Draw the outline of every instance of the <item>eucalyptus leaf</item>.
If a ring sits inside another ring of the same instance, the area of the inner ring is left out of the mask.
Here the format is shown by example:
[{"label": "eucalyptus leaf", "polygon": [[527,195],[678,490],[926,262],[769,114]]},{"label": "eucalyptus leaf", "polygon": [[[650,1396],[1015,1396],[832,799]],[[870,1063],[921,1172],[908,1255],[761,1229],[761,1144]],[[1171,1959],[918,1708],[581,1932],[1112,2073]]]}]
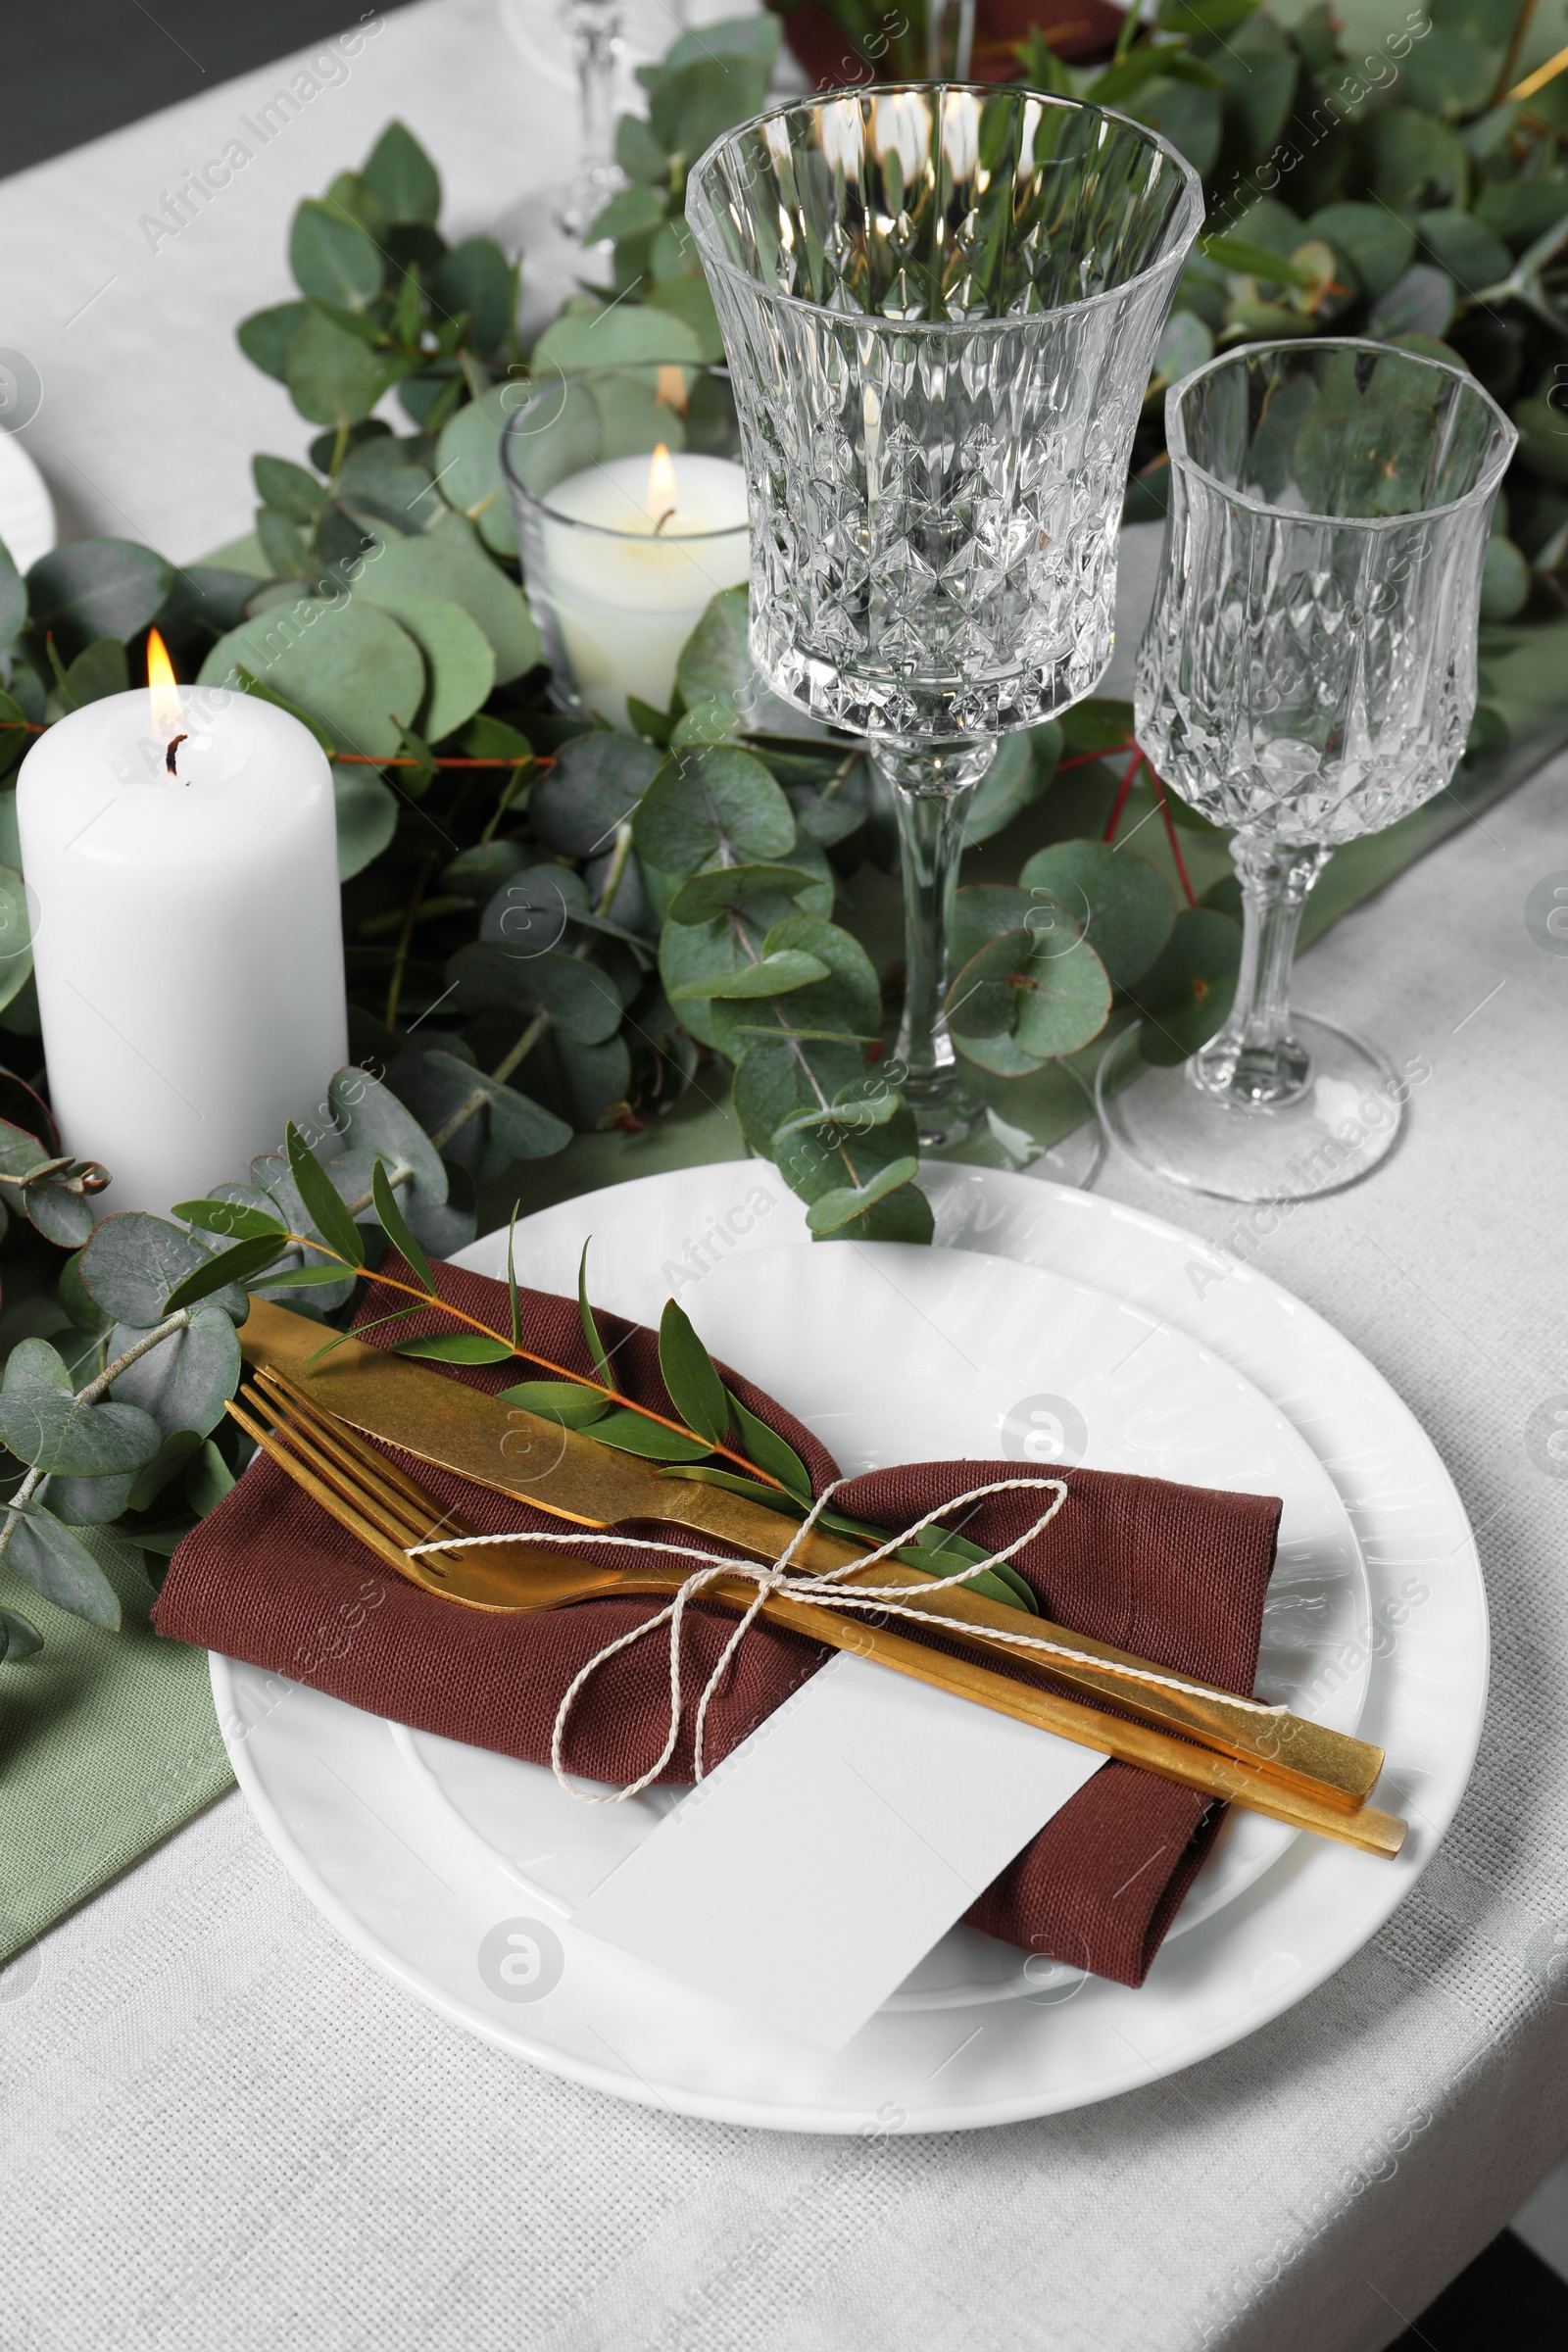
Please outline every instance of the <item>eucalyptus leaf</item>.
[{"label": "eucalyptus leaf", "polygon": [[39,635],[53,634],[64,659],[70,660],[94,640],[109,637],[125,642],[154,620],[170,593],[173,577],[172,567],[149,548],[121,539],[77,540],[41,557],[26,574],[29,613]]},{"label": "eucalyptus leaf", "polygon": [[73,1477],[92,1478],[134,1472],[151,1459],[162,1440],[157,1424],[147,1413],[126,1403],[86,1403],[53,1387],[32,1385],[0,1390],[0,1439],[13,1454],[32,1467]]},{"label": "eucalyptus leaf", "polygon": [[440,215],[441,185],[438,173],[415,136],[396,119],[384,129],[361,174],[366,187],[378,199],[391,222],[433,224]]},{"label": "eucalyptus leaf", "polygon": [[[1113,988],[1124,988],[1148,968],[1168,939],[1175,920],[1175,899],[1159,870],[1134,852],[1089,840],[1053,844],[1027,859],[1019,876],[1021,888],[1044,894],[1041,915],[1026,922],[1044,946],[1047,930],[1057,946],[1073,935],[1085,937],[1099,956]],[[1065,931],[1053,911],[1064,909]]]},{"label": "eucalyptus leaf", "polygon": [[485,553],[465,516],[453,511],[432,529],[416,537],[388,540],[367,562],[354,586],[357,607],[411,593],[445,598],[461,606],[485,633],[496,657],[496,683],[507,684],[541,662],[542,650],[537,628],[521,593]]},{"label": "eucalyptus leaf", "polygon": [[499,1400],[515,1406],[569,1429],[588,1429],[610,1409],[607,1398],[592,1387],[568,1381],[538,1380],[519,1383],[499,1393]]},{"label": "eucalyptus leaf", "polygon": [[377,351],[312,304],[287,345],[286,381],[297,411],[310,421],[344,428],[368,416],[404,368],[400,360]]},{"label": "eucalyptus leaf", "polygon": [[465,314],[469,321],[469,338],[478,350],[489,353],[501,346],[512,327],[516,300],[516,273],[492,238],[474,235],[447,252],[436,267],[431,285],[432,302],[448,317]]},{"label": "eucalyptus leaf", "polygon": [[476,942],[459,950],[448,964],[448,977],[455,985],[457,1005],[465,1011],[505,1010],[525,1019],[542,1013],[559,1023],[572,1036],[589,1045],[609,1038],[619,1028],[623,1007],[619,996],[605,972],[590,962],[557,952],[517,954],[494,943]]},{"label": "eucalyptus leaf", "polygon": [[442,744],[481,708],[495,685],[496,656],[487,636],[462,606],[444,598],[384,589],[373,602],[405,629],[423,657],[427,681],[426,696],[419,712],[420,732],[430,744]]},{"label": "eucalyptus leaf", "polygon": [[538,338],[531,361],[535,374],[548,381],[556,369],[565,376],[591,369],[666,365],[698,365],[703,357],[702,341],[690,325],[666,311],[623,304],[611,308],[564,313]]},{"label": "eucalyptus leaf", "polygon": [[367,1070],[351,1064],[335,1073],[328,1087],[328,1101],[346,1150],[375,1154],[385,1161],[389,1180],[397,1186],[406,1207],[411,1200],[439,1205],[447,1200],[447,1176],[438,1152],[418,1120],[392,1090]]},{"label": "eucalyptus leaf", "polygon": [[554,768],[535,783],[529,799],[529,818],[533,832],[548,847],[565,856],[587,858],[611,845],[618,825],[631,814],[663,762],[659,749],[638,740],[605,730],[568,739],[558,751]]},{"label": "eucalyptus leaf", "polygon": [[701,1461],[711,1449],[704,1440],[687,1438],[627,1408],[617,1406],[594,1423],[591,1434],[596,1441],[643,1457],[667,1462]]},{"label": "eucalyptus leaf", "polygon": [[749,644],[748,592],[744,586],[720,591],[712,598],[681,651],[676,671],[676,685],[686,706],[714,702],[743,710],[755,690]]},{"label": "eucalyptus leaf", "polygon": [[647,788],[632,823],[638,854],[664,873],[685,877],[720,855],[747,862],[783,860],[796,843],[796,820],[784,794],[762,763],[737,748],[723,745],[686,748],[664,760]]},{"label": "eucalyptus leaf", "polygon": [[436,452],[436,478],[441,495],[478,530],[485,543],[495,554],[514,559],[518,553],[515,526],[500,461],[500,436],[517,397],[513,385],[500,383],[457,411],[442,429]]},{"label": "eucalyptus leaf", "polygon": [[758,1469],[780,1481],[790,1494],[807,1502],[813,1498],[810,1475],[793,1447],[767,1424],[758,1417],[733,1392],[727,1393],[731,1416],[745,1453]]},{"label": "eucalyptus leaf", "polygon": [[466,1365],[487,1365],[512,1359],[513,1349],[508,1342],[479,1333],[463,1332],[398,1341],[395,1345],[393,1353],[425,1360]]},{"label": "eucalyptus leaf", "polygon": [[381,290],[384,272],[383,258],[374,241],[336,205],[309,198],[296,210],[290,234],[289,261],[296,282],[308,300],[327,302],[362,311]]},{"label": "eucalyptus leaf", "polygon": [[[214,1257],[208,1247],[164,1219],[138,1210],[106,1215],[96,1226],[78,1260],[79,1280],[88,1297],[108,1317],[146,1330],[164,1320],[169,1293],[198,1271],[209,1269]],[[230,1284],[214,1296],[214,1300],[236,1324],[245,1321],[249,1301],[242,1290]]]},{"label": "eucalyptus leaf", "polygon": [[[192,1310],[188,1327],[163,1340],[122,1373],[110,1392],[117,1402],[135,1404],[154,1419],[166,1441],[181,1430],[204,1437],[222,1420],[224,1403],[236,1391],[242,1370],[239,1344],[233,1321],[216,1305],[199,1304]],[[118,1325],[107,1344],[111,1362],[134,1344],[139,1334],[129,1326]]]},{"label": "eucalyptus leaf", "polygon": [[727,1440],[730,1419],[727,1393],[711,1359],[683,1309],[673,1298],[665,1302],[660,1325],[659,1355],[663,1383],[676,1412],[694,1432],[719,1446]]},{"label": "eucalyptus leaf", "polygon": [[358,595],[337,604],[306,600],[260,614],[220,640],[209,653],[198,675],[202,685],[235,685],[235,671],[243,666],[319,723],[340,748],[378,758],[394,758],[401,747],[400,726],[411,724],[425,695],[425,666],[416,643],[391,615]]},{"label": "eucalyptus leaf", "polygon": [[388,847],[396,831],[400,807],[396,794],[371,766],[332,763],[339,881],[347,881],[369,866]]},{"label": "eucalyptus leaf", "polygon": [[1130,993],[1145,1016],[1140,1031],[1140,1052],[1144,1060],[1165,1067],[1185,1059],[1219,1029],[1231,1006],[1241,952],[1241,927],[1216,909],[1200,907],[1185,909],[1178,915],[1170,943]]},{"label": "eucalyptus leaf", "polygon": [[112,1631],[118,1630],[122,1619],[119,1595],[81,1538],[41,1504],[33,1502],[14,1526],[4,1559],[38,1593],[74,1615]]},{"label": "eucalyptus leaf", "polygon": [[236,332],[242,350],[255,366],[281,382],[287,382],[289,356],[295,336],[309,315],[311,306],[306,302],[290,301],[253,314],[241,321]]}]

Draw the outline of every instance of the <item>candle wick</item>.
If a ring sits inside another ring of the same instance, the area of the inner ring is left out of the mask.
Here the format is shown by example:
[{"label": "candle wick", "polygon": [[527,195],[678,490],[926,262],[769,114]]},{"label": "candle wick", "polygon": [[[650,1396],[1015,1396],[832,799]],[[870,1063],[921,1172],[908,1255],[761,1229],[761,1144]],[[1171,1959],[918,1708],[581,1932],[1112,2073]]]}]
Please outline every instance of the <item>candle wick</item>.
[{"label": "candle wick", "polygon": [[664,526],[673,516],[676,511],[672,506],[661,514],[654,526],[654,535],[659,535],[662,530]]},{"label": "candle wick", "polygon": [[175,754],[178,746],[189,738],[186,733],[181,733],[172,738],[168,746],[166,754],[166,769],[171,776],[177,776]]}]

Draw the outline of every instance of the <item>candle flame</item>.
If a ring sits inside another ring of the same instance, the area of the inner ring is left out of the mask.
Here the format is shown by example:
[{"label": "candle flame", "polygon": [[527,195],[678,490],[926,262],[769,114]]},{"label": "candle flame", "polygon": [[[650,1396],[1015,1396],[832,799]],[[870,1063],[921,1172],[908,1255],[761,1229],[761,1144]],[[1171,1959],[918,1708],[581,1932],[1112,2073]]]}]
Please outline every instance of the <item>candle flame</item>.
[{"label": "candle flame", "polygon": [[675,470],[667,447],[661,443],[656,446],[651,463],[648,491],[648,510],[654,520],[656,530],[674,514],[677,504],[677,486]]},{"label": "candle flame", "polygon": [[159,740],[171,736],[183,726],[184,715],[172,662],[160,633],[154,628],[149,633],[147,656],[147,671],[151,731]]}]

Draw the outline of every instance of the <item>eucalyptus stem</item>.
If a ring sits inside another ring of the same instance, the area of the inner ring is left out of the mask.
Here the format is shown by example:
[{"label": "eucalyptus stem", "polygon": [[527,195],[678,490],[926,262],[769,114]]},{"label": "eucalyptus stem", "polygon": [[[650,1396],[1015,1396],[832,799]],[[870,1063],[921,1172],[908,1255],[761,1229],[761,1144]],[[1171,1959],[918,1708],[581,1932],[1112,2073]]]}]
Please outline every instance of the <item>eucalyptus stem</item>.
[{"label": "eucalyptus stem", "polygon": [[[518,1360],[529,1363],[564,1381],[595,1390],[610,1404],[620,1406],[726,1458],[751,1477],[786,1492],[782,1482],[728,1446],[714,1445],[683,1423],[635,1400],[605,1382],[577,1372],[515,1344],[509,1332],[500,1332],[440,1297],[438,1293],[367,1268],[351,1266],[338,1252],[326,1247],[318,1237],[289,1234],[284,1238],[291,1244],[336,1260],[349,1275],[363,1273],[367,1281],[410,1297],[423,1306],[436,1308],[482,1336],[500,1344]],[[122,1366],[117,1366],[100,1381],[114,1377]]]},{"label": "eucalyptus stem", "polygon": [[426,853],[421,862],[394,957],[386,1001],[385,1025],[389,1030],[395,1028],[396,1013],[413,934],[425,889],[434,866],[434,853]]},{"label": "eucalyptus stem", "polygon": [[[505,1083],[526,1056],[550,1023],[550,1015],[542,1010],[534,1015],[514,1046],[491,1072],[492,1079]],[[485,1099],[481,1093],[480,1102]]]},{"label": "eucalyptus stem", "polygon": [[[75,1396],[74,1411],[90,1405],[97,1401],[120,1376],[144,1354],[176,1332],[190,1327],[190,1312],[182,1308],[146,1333],[137,1342],[90,1381]],[[8,1505],[4,1524],[0,1528],[0,1558],[4,1555],[26,1504],[51,1473],[36,1464],[30,1468]]]}]

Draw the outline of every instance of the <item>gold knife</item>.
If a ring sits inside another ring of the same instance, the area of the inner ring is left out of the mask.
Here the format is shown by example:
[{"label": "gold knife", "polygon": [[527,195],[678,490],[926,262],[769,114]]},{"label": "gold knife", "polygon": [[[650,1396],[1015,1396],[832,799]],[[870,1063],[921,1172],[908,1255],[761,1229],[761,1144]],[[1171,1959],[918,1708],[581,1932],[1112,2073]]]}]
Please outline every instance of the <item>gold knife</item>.
[{"label": "gold knife", "polygon": [[[321,1325],[257,1297],[239,1333],[242,1354],[253,1367],[270,1367],[303,1384],[317,1403],[366,1435],[569,1523],[600,1531],[637,1520],[677,1526],[765,1560],[776,1557],[788,1537],[790,1519],[724,1488],[661,1474],[661,1464],[617,1450],[408,1359],[348,1339],[307,1369],[325,1342]],[[1177,1690],[1115,1669],[1127,1666],[1154,1676],[1166,1671],[1118,1648],[954,1585],[933,1592],[937,1579],[890,1558],[841,1581],[900,1586],[908,1604],[964,1621],[964,1640],[1164,1731],[1176,1731],[1268,1778],[1348,1812],[1366,1802],[1384,1764],[1384,1750],[1288,1712],[1259,1714],[1202,1684]],[[805,1574],[852,1565],[869,1546],[814,1529],[796,1553]],[[1024,1651],[995,1636],[1022,1632],[1062,1643],[1075,1657]]]}]

